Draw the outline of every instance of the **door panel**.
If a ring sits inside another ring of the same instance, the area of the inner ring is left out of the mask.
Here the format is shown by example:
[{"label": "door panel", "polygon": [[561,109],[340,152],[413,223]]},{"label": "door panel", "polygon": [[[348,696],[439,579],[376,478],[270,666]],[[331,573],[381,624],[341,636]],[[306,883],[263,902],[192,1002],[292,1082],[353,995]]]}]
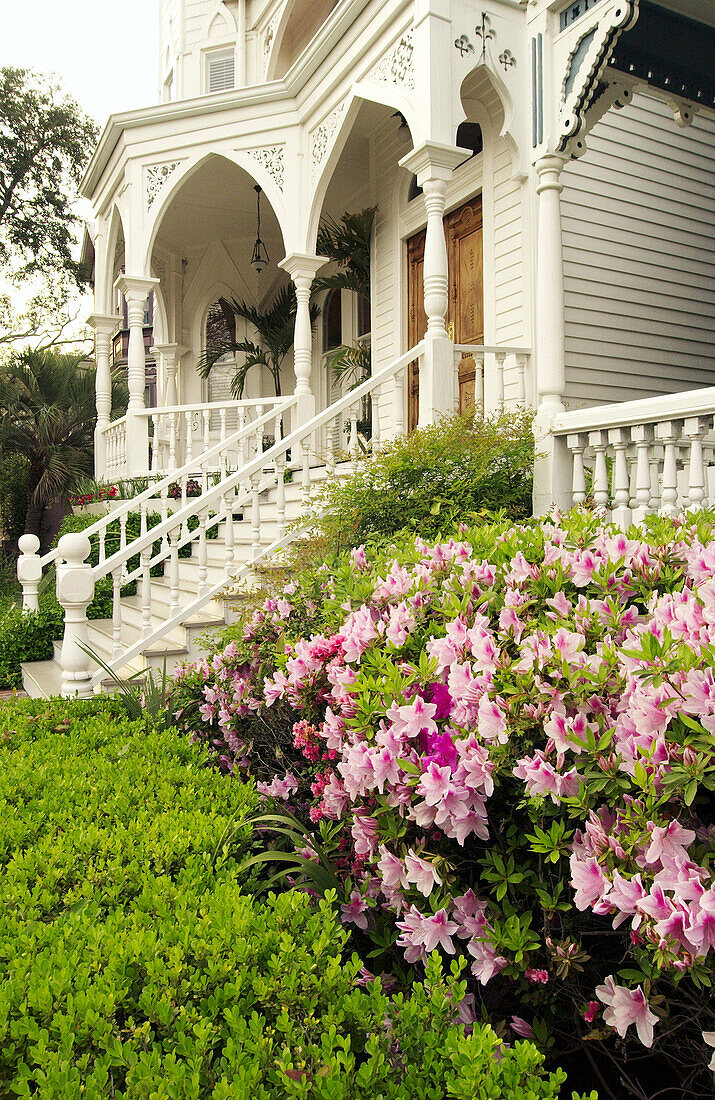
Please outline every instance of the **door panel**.
[{"label": "door panel", "polygon": [[[408,240],[407,244],[408,254],[408,347],[414,347],[424,336],[427,326],[427,318],[424,309],[424,264],[425,232],[424,230]],[[409,365],[407,372],[407,430],[411,433],[417,426],[419,410],[419,362],[415,361]]]},{"label": "door panel", "polygon": [[[483,314],[483,248],[481,196],[477,196],[445,217],[444,222],[448,259],[448,308],[446,322],[455,344],[483,344],[484,323]],[[424,310],[424,286],[423,279],[425,234],[424,230],[407,240],[408,264],[408,346],[413,347],[426,333],[427,319]],[[459,366],[459,412],[484,401],[481,372],[477,380],[477,368],[473,356],[463,356]],[[408,394],[407,425],[410,432],[417,426],[419,406],[419,369],[416,361],[408,369]]]},{"label": "door panel", "polygon": [[[449,276],[449,292],[448,321],[453,324],[455,344],[483,344],[484,323],[483,316],[483,243],[481,198],[477,197],[446,217],[445,226],[447,241]],[[476,362],[472,356],[463,355],[458,368],[459,395],[459,409],[461,413],[483,400],[481,371],[478,381]]]}]

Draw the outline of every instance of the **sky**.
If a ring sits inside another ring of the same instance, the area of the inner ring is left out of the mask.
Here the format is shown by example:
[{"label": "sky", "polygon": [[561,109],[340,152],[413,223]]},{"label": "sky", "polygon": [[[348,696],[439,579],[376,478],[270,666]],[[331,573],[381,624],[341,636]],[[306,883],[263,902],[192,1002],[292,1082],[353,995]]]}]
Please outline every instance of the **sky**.
[{"label": "sky", "polygon": [[157,40],[158,0],[123,0],[118,4],[108,0],[0,0],[0,67],[10,65],[59,74],[66,88],[102,128],[110,114],[157,103]]}]

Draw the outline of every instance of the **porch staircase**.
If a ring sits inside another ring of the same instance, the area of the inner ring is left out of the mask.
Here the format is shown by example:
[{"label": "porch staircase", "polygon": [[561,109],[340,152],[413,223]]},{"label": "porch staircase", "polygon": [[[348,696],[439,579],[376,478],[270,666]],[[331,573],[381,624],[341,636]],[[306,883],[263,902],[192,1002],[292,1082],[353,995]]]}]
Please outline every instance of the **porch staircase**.
[{"label": "porch staircase", "polygon": [[[170,673],[180,664],[194,658],[201,648],[201,639],[231,622],[243,602],[248,601],[268,580],[285,575],[285,566],[270,558],[254,562],[256,554],[250,514],[245,511],[219,523],[216,538],[206,540],[206,583],[211,587],[219,585],[232,592],[225,598],[223,589],[202,608],[189,613],[148,647],[123,664],[116,663],[116,642],[113,619],[88,620],[86,645],[123,678],[151,669]],[[53,642],[54,654],[50,661],[23,663],[22,668],[24,690],[29,696],[45,698],[62,693],[62,638]],[[120,643],[125,652],[140,644],[145,624],[142,592],[122,597]],[[172,590],[167,569],[164,575],[150,578],[150,625],[153,633],[171,618]],[[178,602],[187,609],[196,597],[199,587],[199,547],[197,542],[191,546],[192,556],[178,559]],[[278,539],[277,489],[273,486],[263,491],[261,504],[260,550],[264,551]],[[303,492],[300,481],[285,485],[285,518],[288,526],[301,517]],[[231,521],[232,537],[235,565],[244,570],[243,585],[232,583],[226,573],[227,525]],[[326,465],[311,469],[311,482],[315,489],[327,475]],[[101,690],[111,690],[114,682],[105,674],[98,685]],[[347,472],[352,464],[344,463],[341,468]]]},{"label": "porch staircase", "polygon": [[[37,581],[42,570],[54,562],[57,574],[57,597],[65,612],[64,638],[55,641],[53,660],[22,665],[24,688],[31,697],[58,695],[87,697],[111,688],[113,681],[86,650],[94,652],[119,678],[166,666],[168,671],[196,655],[200,637],[232,620],[237,600],[251,598],[266,571],[281,570],[279,553],[303,534],[299,521],[309,510],[319,483],[354,469],[354,461],[365,445],[374,452],[380,450],[383,401],[387,398],[395,411],[404,409],[407,367],[425,353],[421,343],[333,403],[328,409],[284,435],[284,427],[298,410],[300,397],[291,396],[263,412],[259,403],[251,416],[243,417],[239,429],[162,478],[81,533],[64,535],[56,550],[40,559],[34,536],[23,536],[18,571],[26,610],[36,606]],[[112,619],[88,621],[85,612],[100,578],[112,578]],[[357,421],[362,399],[369,396],[372,406],[372,435],[368,441],[358,441]],[[127,518],[132,511],[141,515],[140,536],[132,540],[127,536]],[[99,564],[89,565],[90,536],[96,536],[99,546]],[[118,551],[109,538],[109,526],[118,522],[121,532]],[[158,510],[162,521],[149,527],[148,515]],[[189,497],[190,482],[199,482],[200,496]],[[130,582],[137,582],[136,595],[121,594]],[[179,550],[189,546],[190,556],[180,557]],[[276,441],[265,448],[266,436]],[[238,454],[238,469],[230,470]]]}]

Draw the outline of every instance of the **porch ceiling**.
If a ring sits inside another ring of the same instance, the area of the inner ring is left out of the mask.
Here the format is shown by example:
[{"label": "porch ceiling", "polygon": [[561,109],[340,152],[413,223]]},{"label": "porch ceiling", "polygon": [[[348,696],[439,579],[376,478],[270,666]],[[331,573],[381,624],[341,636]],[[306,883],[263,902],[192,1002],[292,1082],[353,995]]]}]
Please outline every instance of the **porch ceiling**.
[{"label": "porch ceiling", "polygon": [[[250,251],[256,236],[256,205],[255,180],[239,167],[217,156],[207,161],[184,183],[166,211],[156,238],[155,249],[164,250],[182,255],[204,247],[212,241],[236,240],[250,242],[246,262],[250,261]],[[273,264],[284,256],[282,234],[275,215],[266,196],[261,193],[261,234]]]}]

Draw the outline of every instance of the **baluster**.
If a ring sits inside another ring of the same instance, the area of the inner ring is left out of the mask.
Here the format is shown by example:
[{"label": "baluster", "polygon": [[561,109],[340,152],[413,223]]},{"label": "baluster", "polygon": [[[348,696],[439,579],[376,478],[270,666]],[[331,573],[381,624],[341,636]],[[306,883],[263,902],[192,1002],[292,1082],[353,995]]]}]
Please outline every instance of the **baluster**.
[{"label": "baluster", "polygon": [[[280,539],[284,537],[286,528],[286,496],[284,475],[286,462],[285,451],[281,450],[277,455],[274,461],[276,484],[276,503],[277,537]],[[275,434],[276,444],[282,440],[282,421],[280,416],[275,419]]]},{"label": "baluster", "polygon": [[330,477],[334,476],[336,467],[338,448],[340,424],[340,418],[338,416],[331,419],[326,426],[327,440],[326,468]]},{"label": "baluster", "polygon": [[630,441],[628,428],[616,428],[608,431],[608,439],[614,450],[614,454],[612,474],[612,492],[613,506],[611,516],[612,521],[625,530],[630,526],[631,516],[629,505],[630,496],[629,475],[626,451]]},{"label": "baluster", "polygon": [[120,566],[112,572],[113,597],[112,610],[112,625],[113,647],[112,656],[114,661],[120,660],[122,653],[121,635],[122,627],[122,605],[121,598],[122,568]]},{"label": "baluster", "polygon": [[595,461],[593,475],[593,496],[595,504],[599,506],[607,507],[609,503],[609,490],[606,458],[607,440],[607,432],[598,430],[588,434],[589,443],[595,453]]},{"label": "baluster", "polygon": [[355,410],[355,406],[352,406],[349,411],[349,430],[348,451],[354,463],[359,455],[359,448],[357,428],[357,416]]},{"label": "baluster", "polygon": [[[127,513],[123,512],[120,516],[119,522],[120,524],[120,536],[119,547],[120,551],[124,551],[126,549],[127,541]],[[123,568],[126,574],[126,564]]]},{"label": "baluster", "polygon": [[657,425],[657,433],[664,446],[664,452],[660,506],[660,513],[666,515],[673,515],[677,513],[678,487],[677,458],[677,445],[680,434],[680,421],[665,421]]},{"label": "baluster", "polygon": [[687,507],[694,510],[702,509],[706,493],[706,477],[703,459],[703,439],[709,430],[711,417],[687,417],[684,422],[685,435],[690,439],[690,448],[688,468],[688,494]]},{"label": "baluster", "polygon": [[520,406],[526,406],[526,355],[522,354],[516,354],[515,360],[517,371],[517,401]]},{"label": "baluster", "polygon": [[[263,450],[264,425],[259,425],[255,430],[255,451],[256,455],[260,455]],[[263,416],[263,405],[259,403],[256,407],[256,414],[258,420]]]},{"label": "baluster", "polygon": [[102,527],[98,533],[99,549],[99,555],[98,559],[100,565],[106,560],[106,527]]},{"label": "baluster", "polygon": [[631,427],[631,436],[636,448],[635,490],[632,505],[632,519],[635,524],[640,524],[651,511],[651,449],[653,442],[653,429],[651,425],[642,424]]},{"label": "baluster", "polygon": [[308,508],[310,503],[311,489],[310,443],[309,437],[305,437],[301,442],[302,464],[301,497],[303,508]]},{"label": "baluster", "polygon": [[185,444],[185,465],[193,461],[193,444],[192,421],[192,412],[187,412],[183,414],[184,418]]},{"label": "baluster", "polygon": [[169,470],[173,470],[177,468],[177,415],[172,411],[169,415],[169,460],[168,462]]},{"label": "baluster", "polygon": [[[248,438],[246,433],[240,436],[239,445],[239,468],[245,466],[248,460]],[[247,419],[247,411],[244,405],[239,408],[239,416],[238,420],[240,432],[243,432],[246,427]]]},{"label": "baluster", "polygon": [[179,612],[180,605],[179,582],[179,565],[178,546],[180,534],[180,529],[178,525],[170,530],[169,534],[170,556],[169,576],[170,598],[170,605],[169,616],[172,620]]},{"label": "baluster", "polygon": [[404,402],[405,404],[404,389],[405,369],[403,368],[395,372],[393,384],[393,411],[392,409],[396,437],[401,438],[404,434],[404,423],[405,417]]},{"label": "baluster", "polygon": [[503,412],[505,404],[505,361],[506,355],[502,352],[495,353],[496,367],[497,397],[497,406],[499,413]]},{"label": "baluster", "polygon": [[148,527],[147,522],[148,505],[146,501],[143,501],[140,506],[140,536],[146,535]]},{"label": "baluster", "polygon": [[586,481],[583,457],[587,439],[586,434],[576,433],[567,436],[567,445],[572,454],[572,501],[575,506],[583,504],[586,498]]},{"label": "baluster", "polygon": [[261,549],[260,506],[260,497],[259,490],[260,474],[257,472],[252,475],[250,480],[251,486],[251,522],[252,544],[252,552],[254,561],[258,556]]},{"label": "baluster", "polygon": [[[168,517],[168,499],[167,488],[165,485],[160,491],[160,512],[162,524]],[[168,538],[168,534],[164,534],[162,541],[162,549],[164,550],[168,549],[169,542]]]},{"label": "baluster", "polygon": [[371,444],[373,453],[378,453],[381,446],[380,404],[381,394],[381,387],[377,386],[371,396],[371,404],[372,414],[371,419],[372,423],[371,428]]},{"label": "baluster", "polygon": [[[483,412],[485,404],[485,372],[486,352],[478,349],[473,352],[473,357],[475,361],[475,407],[480,408]],[[479,394],[479,400],[476,399]]]},{"label": "baluster", "polygon": [[210,446],[210,418],[211,414],[209,409],[203,409],[202,413],[203,427],[203,447],[204,451],[208,450]]},{"label": "baluster", "polygon": [[235,561],[235,540],[233,511],[234,497],[234,489],[229,489],[225,494],[223,499],[225,508],[225,532],[224,536],[225,554],[225,566],[227,573],[231,574]]},{"label": "baluster", "polygon": [[153,414],[151,418],[153,430],[152,443],[151,471],[156,472],[160,469],[159,458],[159,444],[160,418],[158,414]]},{"label": "baluster", "polygon": [[142,637],[145,638],[151,633],[151,585],[150,568],[151,544],[142,550],[140,555],[141,567],[141,603],[142,625]]},{"label": "baluster", "polygon": [[206,530],[207,522],[207,514],[203,509],[199,514],[198,564],[198,595],[201,596],[205,593],[207,586],[208,567],[207,548]]},{"label": "baluster", "polygon": [[219,410],[220,426],[220,442],[224,442],[226,438],[226,424],[227,410],[224,406]]}]

